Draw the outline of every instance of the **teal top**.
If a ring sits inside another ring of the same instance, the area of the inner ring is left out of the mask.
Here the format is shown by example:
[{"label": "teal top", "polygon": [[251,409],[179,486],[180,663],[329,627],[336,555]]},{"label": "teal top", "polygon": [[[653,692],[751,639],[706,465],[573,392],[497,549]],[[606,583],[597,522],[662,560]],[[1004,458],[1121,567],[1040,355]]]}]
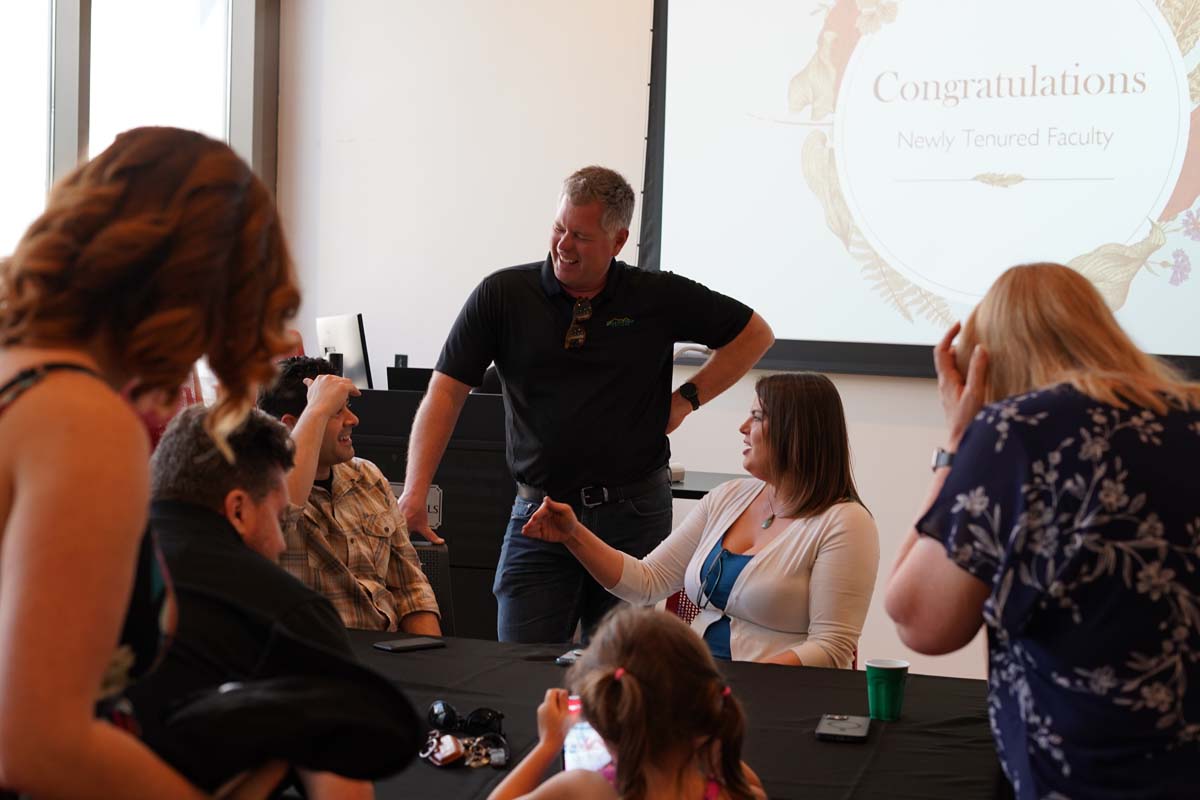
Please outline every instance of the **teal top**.
[{"label": "teal top", "polygon": [[[739,575],[753,556],[733,553],[724,548],[722,540],[718,540],[702,564],[700,576],[703,590],[698,606],[711,605],[724,611],[730,592]],[[730,648],[730,617],[723,615],[720,619],[710,624],[706,629],[703,637],[714,657],[723,660],[732,660]]]}]

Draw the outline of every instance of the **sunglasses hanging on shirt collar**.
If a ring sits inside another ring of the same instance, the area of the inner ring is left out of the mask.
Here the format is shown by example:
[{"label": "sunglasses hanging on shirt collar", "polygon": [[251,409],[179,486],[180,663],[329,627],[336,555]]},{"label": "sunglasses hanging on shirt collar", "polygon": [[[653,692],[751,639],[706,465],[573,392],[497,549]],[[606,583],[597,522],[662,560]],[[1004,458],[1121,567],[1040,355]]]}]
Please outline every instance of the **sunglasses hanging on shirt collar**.
[{"label": "sunglasses hanging on shirt collar", "polygon": [[581,323],[587,322],[592,316],[592,307],[590,299],[581,297],[576,300],[573,308],[571,322],[567,330],[563,348],[568,350],[581,348],[586,340],[587,331]]}]

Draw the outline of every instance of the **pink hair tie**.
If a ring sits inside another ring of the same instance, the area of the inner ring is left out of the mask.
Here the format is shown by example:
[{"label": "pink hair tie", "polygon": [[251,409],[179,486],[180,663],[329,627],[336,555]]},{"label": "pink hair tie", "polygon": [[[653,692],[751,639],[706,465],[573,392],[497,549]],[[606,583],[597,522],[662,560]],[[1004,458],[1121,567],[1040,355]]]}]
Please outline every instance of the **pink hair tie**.
[{"label": "pink hair tie", "polygon": [[618,667],[613,674],[614,680],[620,681],[627,671],[622,667]]},{"label": "pink hair tie", "polygon": [[722,697],[729,697],[731,694],[731,689],[729,686],[725,686],[722,691]]}]

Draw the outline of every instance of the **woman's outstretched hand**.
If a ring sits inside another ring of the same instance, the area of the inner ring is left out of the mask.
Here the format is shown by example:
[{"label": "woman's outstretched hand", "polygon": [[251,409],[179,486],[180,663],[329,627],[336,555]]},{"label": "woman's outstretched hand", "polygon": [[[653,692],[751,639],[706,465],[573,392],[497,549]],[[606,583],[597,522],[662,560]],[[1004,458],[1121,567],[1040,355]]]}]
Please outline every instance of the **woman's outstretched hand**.
[{"label": "woman's outstretched hand", "polygon": [[566,543],[573,538],[578,519],[569,505],[552,500],[547,496],[522,529],[523,536],[554,543]]},{"label": "woman's outstretched hand", "polygon": [[983,405],[988,361],[988,355],[981,345],[977,345],[971,353],[966,376],[959,372],[953,340],[961,330],[961,323],[955,323],[934,349],[934,358],[938,381],[938,389],[948,429],[947,449],[956,450],[964,432]]}]

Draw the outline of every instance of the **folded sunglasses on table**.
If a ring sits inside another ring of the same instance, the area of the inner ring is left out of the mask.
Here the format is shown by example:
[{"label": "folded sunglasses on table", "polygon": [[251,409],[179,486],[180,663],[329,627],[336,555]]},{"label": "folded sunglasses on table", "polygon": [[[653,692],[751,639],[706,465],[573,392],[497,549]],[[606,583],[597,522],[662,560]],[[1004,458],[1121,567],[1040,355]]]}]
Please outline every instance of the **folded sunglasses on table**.
[{"label": "folded sunglasses on table", "polygon": [[419,757],[436,766],[449,766],[461,764],[474,768],[490,765],[495,768],[506,768],[511,760],[511,751],[502,729],[503,714],[491,708],[479,708],[464,716],[460,715],[454,707],[442,700],[435,700],[430,707],[426,717],[431,727],[425,745],[419,753]]}]

